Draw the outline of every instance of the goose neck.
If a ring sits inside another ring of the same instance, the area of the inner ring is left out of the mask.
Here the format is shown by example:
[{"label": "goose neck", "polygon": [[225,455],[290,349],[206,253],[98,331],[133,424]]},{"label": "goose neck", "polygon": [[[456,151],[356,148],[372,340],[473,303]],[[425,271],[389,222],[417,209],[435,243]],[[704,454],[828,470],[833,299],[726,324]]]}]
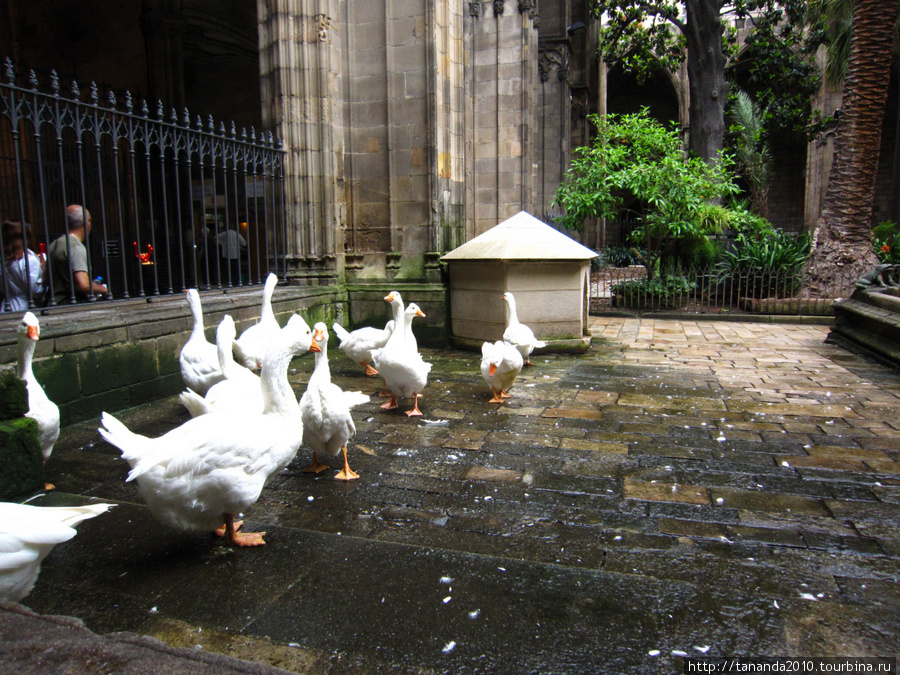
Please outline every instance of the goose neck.
[{"label": "goose neck", "polygon": [[323,343],[319,345],[321,351],[314,354],[315,363],[313,375],[314,375],[318,378],[324,378],[329,381],[331,380],[329,363],[327,355],[327,345]]},{"label": "goose neck", "polygon": [[19,352],[16,371],[17,376],[21,379],[29,379],[32,374],[32,368],[33,356],[36,344],[34,341],[27,337],[20,336],[18,340],[18,348]]},{"label": "goose neck", "polygon": [[263,364],[261,372],[261,383],[264,402],[264,413],[292,413],[297,409],[298,403],[288,380],[287,371],[293,354],[293,350],[278,350],[275,354],[271,348]]}]

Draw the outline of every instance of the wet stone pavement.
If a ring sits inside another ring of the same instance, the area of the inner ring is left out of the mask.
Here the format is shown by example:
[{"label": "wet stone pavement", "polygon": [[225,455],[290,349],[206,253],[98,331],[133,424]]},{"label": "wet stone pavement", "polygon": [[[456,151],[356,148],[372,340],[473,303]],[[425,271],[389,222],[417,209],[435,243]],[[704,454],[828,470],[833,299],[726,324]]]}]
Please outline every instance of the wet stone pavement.
[{"label": "wet stone pavement", "polygon": [[[685,656],[898,656],[900,644],[900,373],[825,342],[826,326],[592,317],[593,347],[582,356],[542,355],[523,373],[503,406],[488,404],[489,392],[478,371],[481,356],[470,352],[422,350],[433,367],[419,419],[380,410],[378,397],[354,411],[358,432],[350,447],[350,462],[361,478],[350,484],[301,472],[311,456],[305,448],[245,516],[246,528],[267,530],[265,548],[234,550],[206,533],[182,533],[159,526],[147,513],[116,450],[99,439],[96,420],[65,429],[46,470],[57,487],[44,504],[96,498],[119,503],[110,513],[80,525],[78,537],[52,551],[27,605],[39,613],[76,616],[97,634],[128,631],[303,673],[681,673]],[[120,418],[136,431],[156,436],[188,418],[174,398],[128,411]],[[338,352],[331,337],[332,378],[345,389],[376,393],[381,385]],[[310,355],[295,361],[291,381],[301,393],[313,366]]]}]

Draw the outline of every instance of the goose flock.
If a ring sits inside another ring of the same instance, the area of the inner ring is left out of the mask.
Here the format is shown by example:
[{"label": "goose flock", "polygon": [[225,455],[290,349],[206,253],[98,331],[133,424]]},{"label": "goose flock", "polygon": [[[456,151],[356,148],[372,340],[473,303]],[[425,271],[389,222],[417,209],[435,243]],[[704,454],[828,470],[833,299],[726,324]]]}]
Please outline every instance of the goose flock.
[{"label": "goose flock", "polygon": [[[318,474],[330,468],[319,457],[342,455],[343,466],[333,477],[344,482],[360,478],[349,466],[347,448],[356,431],[352,409],[371,401],[362,391],[344,391],[332,381],[328,357],[328,326],[320,321],[311,329],[302,316],[294,313],[281,328],[271,305],[278,278],[271,273],[266,280],[259,320],[237,337],[234,317],[225,314],[216,328],[216,345],[206,340],[200,294],[191,288],[185,294],[192,317],[192,330],[178,357],[185,388],[179,399],[191,415],[187,421],[155,439],[135,433],[110,413],[101,414],[100,436],[118,449],[129,466],[126,482],[134,481],[154,519],[172,528],[215,532],[233,546],[263,546],[265,532],[243,532],[239,516],[255,503],[269,480],[291,463],[303,446],[311,450],[311,462],[303,471]],[[381,395],[390,399],[379,407],[385,410],[399,409],[401,398],[411,401],[408,417],[422,416],[419,404],[433,365],[421,356],[412,326],[415,318],[426,316],[415,303],[405,304],[399,292],[391,290],[384,299],[390,304],[392,317],[383,328],[365,327],[350,332],[336,322],[332,326],[342,352],[369,375],[383,378]],[[112,504],[92,504],[80,507],[45,507],[0,502],[0,598],[21,600],[33,587],[42,561],[54,545],[72,538],[76,524],[106,512]],[[535,348],[546,346],[529,328],[518,321],[513,293],[503,294],[508,316],[502,340],[483,343],[480,371],[491,392],[490,404],[503,404],[510,396],[509,391]],[[28,311],[18,329],[19,360],[16,373],[27,385],[30,417],[36,420],[45,462],[59,436],[59,412],[35,378],[31,365],[40,330],[37,318]],[[313,351],[315,363],[305,391],[298,400],[289,382],[288,371],[293,357]]]}]

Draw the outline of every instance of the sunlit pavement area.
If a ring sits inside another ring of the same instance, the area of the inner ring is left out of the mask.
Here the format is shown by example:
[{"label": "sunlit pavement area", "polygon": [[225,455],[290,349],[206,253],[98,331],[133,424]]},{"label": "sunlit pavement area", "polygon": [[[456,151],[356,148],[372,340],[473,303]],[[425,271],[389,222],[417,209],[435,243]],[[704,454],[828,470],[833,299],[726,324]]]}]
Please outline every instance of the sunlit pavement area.
[{"label": "sunlit pavement area", "polygon": [[[117,502],[117,509],[80,525],[78,537],[54,548],[26,605],[39,614],[79,617],[97,635],[123,631],[156,637],[169,645],[222,654],[296,672],[681,673],[685,656],[897,656],[900,651],[900,382],[897,371],[826,342],[826,325],[592,317],[593,345],[587,355],[538,355],[517,381],[507,404],[489,404],[490,392],[479,373],[480,353],[422,350],[433,366],[418,419],[379,408],[380,379],[368,378],[331,343],[332,375],[341,388],[374,394],[370,403],[354,410],[358,431],[350,447],[350,462],[361,478],[349,483],[301,472],[311,458],[307,449],[265,489],[259,503],[245,514],[245,529],[266,529],[266,547],[233,550],[211,534],[175,532],[154,522],[127,476],[127,464],[97,434],[98,419],[66,429],[47,465],[47,479],[58,486],[41,503],[56,504],[93,498]],[[175,398],[130,410],[120,418],[134,430],[154,437],[188,419]],[[293,363],[292,381],[299,396],[312,369],[311,355]],[[27,672],[29,659],[21,657],[15,667]]]}]

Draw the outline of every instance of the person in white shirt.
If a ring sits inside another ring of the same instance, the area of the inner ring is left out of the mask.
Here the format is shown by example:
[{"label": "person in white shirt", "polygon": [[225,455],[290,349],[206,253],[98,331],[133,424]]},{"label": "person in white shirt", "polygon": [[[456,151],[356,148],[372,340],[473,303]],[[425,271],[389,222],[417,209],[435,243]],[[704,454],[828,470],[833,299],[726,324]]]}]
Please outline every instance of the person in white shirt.
[{"label": "person in white shirt", "polygon": [[[12,221],[4,221],[0,233],[2,237],[4,253],[3,278],[0,287],[0,312],[23,312],[34,306],[43,306],[45,298],[44,275],[41,260],[35,252],[25,245],[21,223]],[[26,224],[26,230],[30,227]]]}]

